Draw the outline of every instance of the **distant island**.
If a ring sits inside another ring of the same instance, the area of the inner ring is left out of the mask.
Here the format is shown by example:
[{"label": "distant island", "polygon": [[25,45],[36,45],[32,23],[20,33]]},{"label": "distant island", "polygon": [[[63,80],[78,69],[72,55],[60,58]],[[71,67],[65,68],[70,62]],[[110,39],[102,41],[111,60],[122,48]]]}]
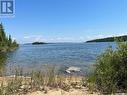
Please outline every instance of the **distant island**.
[{"label": "distant island", "polygon": [[33,42],[32,45],[35,45],[46,44],[45,42]]},{"label": "distant island", "polygon": [[122,36],[110,37],[105,38],[97,39],[86,41],[87,42],[113,42],[117,40],[115,39],[119,39],[123,41],[127,41],[127,35]]}]

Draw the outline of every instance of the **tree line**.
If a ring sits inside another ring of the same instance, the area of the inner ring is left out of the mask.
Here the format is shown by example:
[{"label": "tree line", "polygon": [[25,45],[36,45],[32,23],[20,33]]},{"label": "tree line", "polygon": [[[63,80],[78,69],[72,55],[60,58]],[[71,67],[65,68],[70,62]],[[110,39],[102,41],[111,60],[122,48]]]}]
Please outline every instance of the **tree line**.
[{"label": "tree line", "polygon": [[86,41],[87,42],[115,42],[117,38],[118,39],[123,39],[119,41],[127,41],[127,35],[123,35],[123,36],[110,37],[105,38],[97,39]]},{"label": "tree line", "polygon": [[0,52],[4,52],[11,51],[15,50],[18,46],[17,42],[15,41],[17,40],[12,40],[12,39],[11,35],[7,36],[6,34],[3,26],[1,22],[0,27]]}]

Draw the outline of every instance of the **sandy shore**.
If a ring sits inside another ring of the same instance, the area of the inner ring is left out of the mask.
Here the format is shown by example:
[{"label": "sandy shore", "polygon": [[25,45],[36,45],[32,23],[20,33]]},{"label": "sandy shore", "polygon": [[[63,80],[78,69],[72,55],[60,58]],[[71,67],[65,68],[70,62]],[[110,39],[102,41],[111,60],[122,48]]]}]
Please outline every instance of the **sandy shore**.
[{"label": "sandy shore", "polygon": [[83,88],[85,89],[70,89],[69,92],[64,91],[60,89],[55,89],[51,90],[46,93],[39,91],[32,92],[25,95],[100,95],[96,93],[90,93],[87,88]]},{"label": "sandy shore", "polygon": [[[90,92],[87,87],[85,87],[77,85],[77,87],[75,88],[71,87],[73,88],[71,88],[67,91],[64,90],[60,88],[57,88],[45,87],[45,90],[31,90],[24,94],[23,93],[21,94],[18,93],[14,95],[99,95],[96,93],[90,93]],[[65,83],[69,84],[71,81],[71,83],[75,83],[80,84],[80,83],[82,79],[82,77],[69,77],[65,79]],[[7,82],[12,80],[15,78],[13,76],[9,77],[11,76],[7,77],[0,77],[0,83],[4,83],[4,85],[7,85]],[[28,78],[25,78],[25,81],[27,80],[28,82],[30,80],[29,76]],[[24,79],[23,77],[17,77],[19,78],[23,78]]]}]

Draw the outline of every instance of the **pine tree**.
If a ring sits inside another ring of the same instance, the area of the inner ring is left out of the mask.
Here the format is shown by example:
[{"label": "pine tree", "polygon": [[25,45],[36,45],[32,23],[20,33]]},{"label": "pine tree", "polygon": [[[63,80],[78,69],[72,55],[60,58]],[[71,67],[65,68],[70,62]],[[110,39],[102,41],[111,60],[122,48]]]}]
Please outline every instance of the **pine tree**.
[{"label": "pine tree", "polygon": [[18,47],[18,45],[15,39],[13,42],[13,47]]},{"label": "pine tree", "polygon": [[12,43],[12,39],[10,34],[8,40],[8,44],[10,47]]},{"label": "pine tree", "polygon": [[4,31],[4,29],[2,23],[0,25],[0,42],[3,44],[6,39],[6,35]]},{"label": "pine tree", "polygon": [[0,44],[2,41],[2,34],[3,28],[2,24],[0,24]]},{"label": "pine tree", "polygon": [[6,36],[2,23],[0,25],[0,51],[5,51],[3,52],[8,51],[15,49],[17,46],[18,48],[18,45],[16,41],[15,40],[13,41],[11,37],[11,35],[9,35],[9,37]]}]

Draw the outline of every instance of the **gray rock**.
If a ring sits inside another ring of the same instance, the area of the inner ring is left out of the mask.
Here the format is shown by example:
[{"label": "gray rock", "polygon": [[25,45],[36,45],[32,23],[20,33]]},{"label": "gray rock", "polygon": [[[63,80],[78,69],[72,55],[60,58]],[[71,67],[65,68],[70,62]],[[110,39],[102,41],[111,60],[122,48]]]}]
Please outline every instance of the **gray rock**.
[{"label": "gray rock", "polygon": [[66,70],[67,73],[76,72],[80,72],[81,70],[81,68],[77,67],[72,67],[74,66],[70,67]]}]

